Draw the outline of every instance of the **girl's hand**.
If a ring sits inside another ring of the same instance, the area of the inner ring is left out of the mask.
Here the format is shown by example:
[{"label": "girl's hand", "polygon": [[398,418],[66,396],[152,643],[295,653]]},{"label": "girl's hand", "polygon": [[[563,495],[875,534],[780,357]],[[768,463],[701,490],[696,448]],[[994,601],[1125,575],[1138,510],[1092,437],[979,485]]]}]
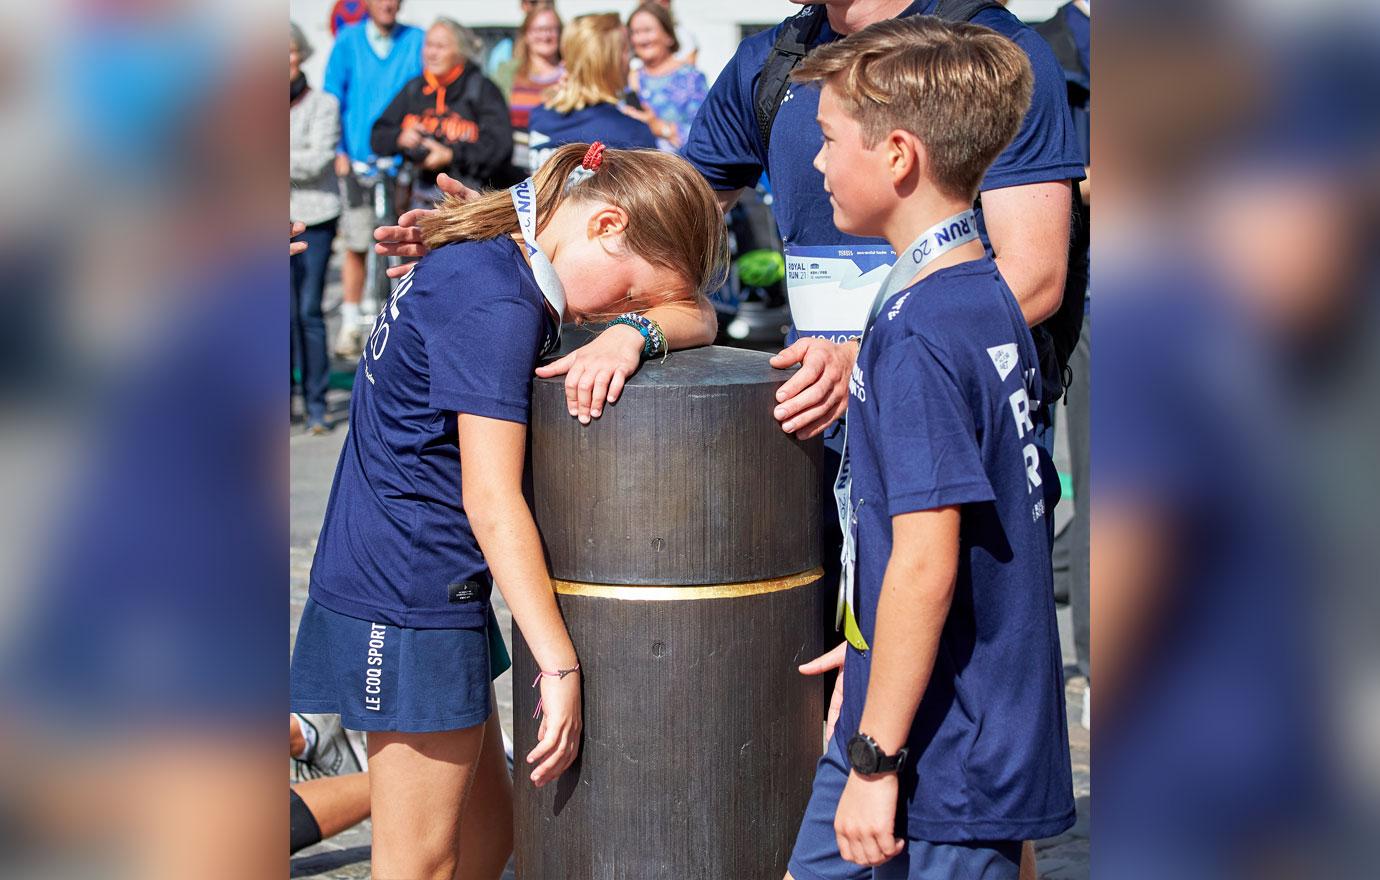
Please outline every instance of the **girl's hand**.
[{"label": "girl's hand", "polygon": [[582,724],[581,717],[582,709],[580,672],[575,672],[564,677],[542,676],[540,686],[543,714],[538,733],[539,743],[526,757],[527,764],[535,766],[529,778],[539,788],[556,779],[572,764],[579,752]]},{"label": "girl's hand", "polygon": [[[397,226],[383,226],[376,229],[374,235],[376,241],[375,250],[379,255],[408,258],[419,258],[425,255],[429,250],[423,242],[418,224],[421,218],[433,212],[426,209],[414,209],[401,214]],[[442,172],[437,179],[437,186],[445,194],[467,202],[480,194]],[[386,270],[387,276],[395,279],[404,276],[415,266],[415,262],[408,262]]]},{"label": "girl's hand", "polygon": [[608,328],[592,341],[574,352],[536,369],[536,374],[544,379],[565,374],[565,390],[569,413],[584,425],[601,415],[604,404],[617,402],[627,378],[635,373],[641,362],[643,336],[634,328],[621,324]]}]

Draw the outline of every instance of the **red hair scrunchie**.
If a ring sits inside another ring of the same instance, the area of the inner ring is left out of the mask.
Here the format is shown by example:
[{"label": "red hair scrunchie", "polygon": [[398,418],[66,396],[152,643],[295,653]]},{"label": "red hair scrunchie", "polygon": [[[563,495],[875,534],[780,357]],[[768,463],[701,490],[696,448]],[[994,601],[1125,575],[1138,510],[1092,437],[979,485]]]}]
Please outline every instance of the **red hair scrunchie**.
[{"label": "red hair scrunchie", "polygon": [[587,150],[582,160],[581,165],[583,168],[591,171],[596,171],[602,163],[605,150],[605,145],[599,141],[594,141]]}]

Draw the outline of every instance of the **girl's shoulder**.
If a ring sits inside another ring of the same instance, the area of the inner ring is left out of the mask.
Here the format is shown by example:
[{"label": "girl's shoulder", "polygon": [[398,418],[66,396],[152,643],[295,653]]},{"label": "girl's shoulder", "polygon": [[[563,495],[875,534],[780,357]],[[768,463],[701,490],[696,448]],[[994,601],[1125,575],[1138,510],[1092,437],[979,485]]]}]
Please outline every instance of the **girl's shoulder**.
[{"label": "girl's shoulder", "polygon": [[441,299],[453,304],[457,299],[469,307],[490,300],[518,298],[540,300],[540,290],[517,244],[508,235],[490,239],[453,242],[430,251],[398,285],[393,292],[404,289],[404,295],[417,294],[419,299]]}]

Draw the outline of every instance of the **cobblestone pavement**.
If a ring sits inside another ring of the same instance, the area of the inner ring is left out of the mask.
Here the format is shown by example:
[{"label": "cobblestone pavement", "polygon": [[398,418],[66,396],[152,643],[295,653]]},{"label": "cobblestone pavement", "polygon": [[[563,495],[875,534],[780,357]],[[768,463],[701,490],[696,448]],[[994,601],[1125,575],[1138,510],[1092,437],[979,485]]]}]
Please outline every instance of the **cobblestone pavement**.
[{"label": "cobblestone pavement", "polygon": [[[292,426],[290,438],[291,471],[290,638],[295,638],[296,629],[307,594],[308,574],[336,463],[345,434],[344,418],[348,403],[348,392],[332,391],[330,401],[333,415],[341,420],[341,426],[328,436],[314,437],[303,433],[300,423]],[[1082,679],[1071,680],[1067,689],[1074,787],[1080,817],[1074,828],[1059,837],[1036,843],[1040,876],[1052,880],[1085,880],[1089,877],[1090,793],[1090,736],[1080,725],[1083,691]],[[370,826],[367,822],[298,854],[291,861],[292,878],[329,878],[335,880],[369,878]],[[495,683],[500,714],[505,731],[512,731],[512,679],[509,671]],[[498,592],[494,593],[495,610],[505,634],[510,631],[511,617]],[[1070,641],[1070,623],[1066,606],[1059,609],[1061,635],[1067,647]],[[756,880],[752,878],[723,878],[727,880]],[[1065,648],[1066,662],[1071,651],[1071,646]],[[512,879],[511,867],[504,880]]]}]

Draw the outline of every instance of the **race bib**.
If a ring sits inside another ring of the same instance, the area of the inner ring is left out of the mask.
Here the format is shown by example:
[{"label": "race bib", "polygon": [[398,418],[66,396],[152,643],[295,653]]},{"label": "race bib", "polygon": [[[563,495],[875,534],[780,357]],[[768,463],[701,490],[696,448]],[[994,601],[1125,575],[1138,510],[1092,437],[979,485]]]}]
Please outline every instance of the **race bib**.
[{"label": "race bib", "polygon": [[787,291],[793,323],[800,335],[821,337],[837,342],[862,335],[871,306],[896,258],[891,248],[883,244],[836,246],[806,246],[787,244],[785,250]]}]

